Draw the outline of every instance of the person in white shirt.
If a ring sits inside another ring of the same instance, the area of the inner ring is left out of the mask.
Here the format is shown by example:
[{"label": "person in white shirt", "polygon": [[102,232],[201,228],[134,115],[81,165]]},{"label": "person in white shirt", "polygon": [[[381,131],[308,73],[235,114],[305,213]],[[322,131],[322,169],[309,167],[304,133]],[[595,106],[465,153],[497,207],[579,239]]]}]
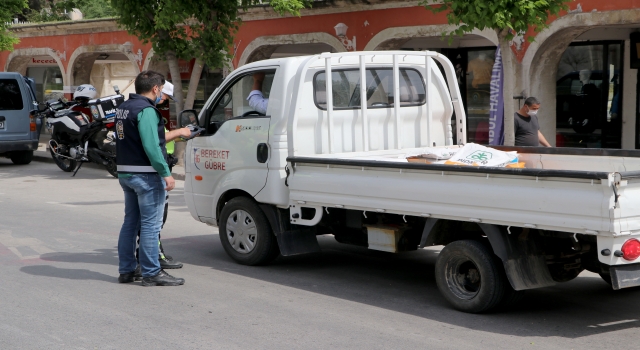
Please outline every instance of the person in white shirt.
[{"label": "person in white shirt", "polygon": [[253,74],[253,84],[252,89],[247,98],[250,107],[254,110],[266,116],[266,112],[269,100],[268,98],[265,98],[262,92],[262,86],[265,76],[265,72],[261,72]]}]

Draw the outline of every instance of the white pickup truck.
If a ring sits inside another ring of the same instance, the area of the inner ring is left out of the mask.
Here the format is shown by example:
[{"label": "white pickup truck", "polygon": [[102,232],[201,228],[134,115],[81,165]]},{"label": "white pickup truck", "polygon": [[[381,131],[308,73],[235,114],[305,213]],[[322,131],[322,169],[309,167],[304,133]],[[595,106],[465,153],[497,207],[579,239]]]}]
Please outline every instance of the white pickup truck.
[{"label": "white pickup truck", "polygon": [[[189,142],[185,156],[186,173],[185,198],[193,218],[219,228],[220,240],[226,252],[240,264],[263,265],[277,257],[321,251],[315,236],[331,233],[337,241],[394,253],[419,249],[427,246],[444,245],[435,265],[436,282],[442,294],[455,308],[467,312],[482,312],[516,303],[523,290],[549,286],[575,278],[584,269],[600,274],[615,289],[640,286],[640,174],[640,151],[523,147],[498,147],[503,150],[517,151],[524,169],[408,163],[404,156],[425,147],[457,148],[466,143],[466,119],[453,66],[444,56],[433,52],[386,51],[342,53],[267,60],[245,65],[228,76],[199,113],[184,111],[179,118],[198,122],[207,131]],[[266,115],[252,108],[247,100],[250,92],[259,88],[267,101]]]}]

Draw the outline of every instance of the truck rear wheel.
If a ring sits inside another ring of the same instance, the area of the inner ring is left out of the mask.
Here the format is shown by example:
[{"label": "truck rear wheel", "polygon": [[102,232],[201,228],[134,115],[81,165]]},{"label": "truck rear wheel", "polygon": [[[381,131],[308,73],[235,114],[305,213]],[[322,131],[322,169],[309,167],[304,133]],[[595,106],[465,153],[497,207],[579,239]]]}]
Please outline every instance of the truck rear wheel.
[{"label": "truck rear wheel", "polygon": [[437,286],[445,298],[458,310],[471,313],[479,313],[488,311],[499,305],[503,299],[509,285],[504,275],[503,268],[495,258],[493,252],[480,242],[471,240],[462,240],[448,244],[440,253],[437,259],[435,272]]},{"label": "truck rear wheel", "polygon": [[233,258],[236,262],[246,265],[263,265],[268,263],[275,259],[279,254],[278,244],[267,219],[262,211],[254,201],[245,197],[237,197],[232,199],[226,204],[222,210],[219,228],[219,232],[221,243],[227,254]]}]

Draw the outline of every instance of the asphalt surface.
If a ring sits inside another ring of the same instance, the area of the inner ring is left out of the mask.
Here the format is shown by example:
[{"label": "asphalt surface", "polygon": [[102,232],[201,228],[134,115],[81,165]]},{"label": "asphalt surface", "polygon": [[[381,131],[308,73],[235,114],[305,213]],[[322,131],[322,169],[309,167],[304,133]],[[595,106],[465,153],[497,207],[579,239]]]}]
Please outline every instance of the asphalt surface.
[{"label": "asphalt surface", "polygon": [[123,195],[118,183],[104,170],[89,167],[81,169],[74,179],[51,163],[35,162],[26,166],[14,166],[8,159],[0,159],[0,349],[127,349],[142,348],[183,349],[414,349],[418,348],[437,349],[582,349],[637,348],[640,320],[639,289],[614,291],[595,274],[585,273],[573,281],[549,288],[529,291],[520,306],[508,311],[483,315],[469,315],[452,310],[438,292],[433,275],[437,248],[395,255],[339,244],[330,236],[318,237],[323,252],[304,256],[279,258],[270,266],[250,267],[235,264],[222,250],[216,229],[195,221],[189,214],[183,196],[183,181],[171,192],[169,219],[162,235],[166,252],[185,264],[184,269],[168,271],[187,280],[184,286],[142,288],[139,283],[118,284],[116,242],[123,215]]}]

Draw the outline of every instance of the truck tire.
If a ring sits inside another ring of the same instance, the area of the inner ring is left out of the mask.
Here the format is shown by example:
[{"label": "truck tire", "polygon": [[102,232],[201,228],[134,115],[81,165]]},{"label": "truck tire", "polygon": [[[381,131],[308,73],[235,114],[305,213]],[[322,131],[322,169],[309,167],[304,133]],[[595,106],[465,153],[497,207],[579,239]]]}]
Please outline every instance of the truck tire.
[{"label": "truck tire", "polygon": [[16,151],[11,153],[10,158],[13,163],[13,164],[20,165],[24,165],[29,164],[32,160],[34,155],[33,151]]},{"label": "truck tire", "polygon": [[252,199],[244,197],[237,197],[230,200],[222,209],[219,230],[219,234],[221,243],[227,254],[237,262],[241,264],[254,266],[267,264],[276,258],[279,254],[279,250],[276,238],[266,217],[260,208]]},{"label": "truck tire", "polygon": [[470,313],[480,313],[488,311],[498,306],[503,300],[509,283],[505,278],[503,268],[494,256],[493,252],[480,242],[472,240],[462,240],[448,244],[440,253],[437,259],[435,271],[437,285],[441,293],[452,305],[457,310]]}]

